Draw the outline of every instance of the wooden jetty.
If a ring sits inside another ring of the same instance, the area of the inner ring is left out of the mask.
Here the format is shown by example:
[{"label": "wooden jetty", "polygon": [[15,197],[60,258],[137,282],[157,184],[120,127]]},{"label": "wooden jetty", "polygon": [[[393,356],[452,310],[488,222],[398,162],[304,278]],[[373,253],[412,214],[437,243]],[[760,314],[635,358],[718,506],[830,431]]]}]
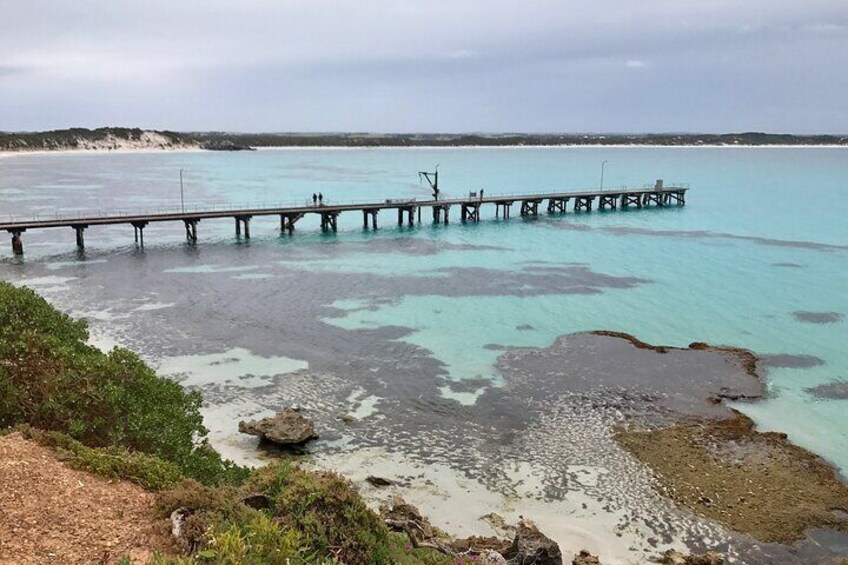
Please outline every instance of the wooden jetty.
[{"label": "wooden jetty", "polygon": [[406,199],[400,200],[388,199],[382,202],[339,204],[319,204],[287,207],[255,208],[157,213],[122,214],[81,217],[66,217],[0,222],[0,230],[11,233],[13,253],[23,255],[23,234],[31,230],[51,228],[70,228],[74,231],[77,248],[83,249],[85,245],[84,233],[89,227],[122,224],[132,226],[136,244],[144,246],[144,227],[155,222],[183,222],[188,242],[196,242],[198,237],[197,225],[202,220],[230,218],[234,220],[236,237],[250,239],[250,219],[259,216],[279,216],[281,232],[292,234],[297,222],[309,214],[319,215],[322,231],[336,231],[338,216],[344,212],[361,212],[363,219],[363,229],[377,229],[378,212],[389,210],[396,210],[398,226],[420,224],[422,210],[430,209],[433,222],[448,224],[451,208],[459,206],[461,222],[479,222],[483,205],[494,205],[496,218],[510,219],[512,206],[519,203],[520,215],[524,217],[538,216],[545,203],[548,214],[565,214],[570,201],[574,212],[591,212],[595,206],[601,210],[613,210],[630,207],[685,205],[685,196],[688,188],[681,186],[665,186],[661,180],[651,187],[503,195],[484,195],[484,191],[474,192],[463,198],[435,198],[427,200]]}]

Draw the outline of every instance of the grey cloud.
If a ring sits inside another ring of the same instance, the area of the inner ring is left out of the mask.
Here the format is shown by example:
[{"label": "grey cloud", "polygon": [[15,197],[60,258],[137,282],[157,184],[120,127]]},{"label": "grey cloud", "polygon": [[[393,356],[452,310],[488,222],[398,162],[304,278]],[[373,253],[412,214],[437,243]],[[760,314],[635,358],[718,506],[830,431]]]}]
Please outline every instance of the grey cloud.
[{"label": "grey cloud", "polygon": [[45,0],[6,0],[0,30],[0,108],[0,129],[37,129],[77,125],[123,124],[178,129],[440,131],[610,131],[685,130],[848,131],[848,115],[836,111],[848,92],[848,77],[834,71],[848,66],[848,23],[843,0],[816,0],[806,3],[761,0],[689,2],[607,0],[577,4],[549,0],[404,3],[387,0],[347,3],[318,0],[227,2],[222,0],[128,3],[94,0],[62,3]]}]

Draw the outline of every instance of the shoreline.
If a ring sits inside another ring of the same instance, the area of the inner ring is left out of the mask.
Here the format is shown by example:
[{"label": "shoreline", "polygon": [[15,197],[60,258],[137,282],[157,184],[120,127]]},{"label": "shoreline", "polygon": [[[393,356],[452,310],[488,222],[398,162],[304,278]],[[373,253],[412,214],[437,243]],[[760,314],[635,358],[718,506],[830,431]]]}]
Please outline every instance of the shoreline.
[{"label": "shoreline", "polygon": [[[344,451],[316,453],[301,462],[305,468],[336,471],[352,481],[370,506],[374,509],[397,493],[416,506],[438,527],[457,537],[472,535],[497,535],[499,530],[482,517],[494,511],[513,524],[520,514],[529,517],[567,553],[583,549],[599,554],[603,563],[626,564],[638,556],[647,557],[667,548],[690,551],[719,548],[728,553],[745,556],[750,549],[750,538],[743,539],[714,519],[704,516],[694,522],[681,516],[674,529],[662,530],[660,546],[652,548],[639,527],[620,529],[626,519],[621,507],[610,509],[604,507],[610,500],[594,497],[580,486],[571,489],[563,500],[541,500],[536,496],[543,488],[542,474],[530,463],[519,460],[502,462],[507,478],[519,485],[516,492],[508,497],[443,462],[427,463],[379,448],[355,448]],[[238,451],[261,466],[275,460],[274,456],[256,448],[253,438],[241,437],[232,428],[233,420],[245,414],[226,410],[227,404],[217,404],[214,397],[206,398],[210,405],[202,410],[212,444],[222,455],[232,458]],[[731,355],[748,375],[754,370],[748,358],[740,357],[741,350],[726,350],[694,343],[689,348],[653,345],[628,334],[601,331],[596,337],[613,339],[648,355],[663,355],[662,359],[671,359],[674,354],[708,349]],[[569,466],[579,483],[589,485],[610,476],[610,468],[587,459],[582,465]],[[115,322],[105,321],[92,327],[89,343],[104,351],[122,342],[118,335],[108,332]],[[625,467],[639,479],[629,485],[647,485],[653,472],[649,463],[636,456],[633,464]],[[399,480],[398,485],[385,489],[373,488],[364,481],[369,474]],[[674,508],[675,497],[658,489],[649,497],[662,504],[661,508]],[[655,461],[675,460],[684,464],[690,461],[671,452],[654,456]],[[654,502],[635,509],[637,514],[654,509]],[[508,353],[527,366],[521,350]],[[692,546],[693,536],[702,538],[704,547]],[[632,437],[639,438],[643,432],[634,429]],[[773,435],[753,430],[757,437]],[[788,545],[777,545],[776,549],[786,552]],[[647,496],[650,491],[642,490],[640,496]],[[689,506],[676,506],[680,512]],[[357,426],[366,425],[366,417]]]},{"label": "shoreline", "polygon": [[[536,145],[428,145],[412,146],[390,145],[364,146],[360,147],[337,145],[301,145],[261,146],[253,148],[258,152],[279,151],[312,151],[329,150],[333,151],[404,150],[441,150],[486,149],[506,150],[513,149],[574,149],[578,148],[597,149],[758,149],[848,149],[848,145],[840,144],[714,144],[695,145],[691,144],[670,145],[652,144],[561,144],[549,145],[540,144]],[[10,151],[0,149],[0,158],[8,158],[21,155],[84,155],[186,153],[244,153],[244,151],[218,151],[194,147],[150,148],[83,149],[72,149],[68,148],[51,150],[43,149]]]}]

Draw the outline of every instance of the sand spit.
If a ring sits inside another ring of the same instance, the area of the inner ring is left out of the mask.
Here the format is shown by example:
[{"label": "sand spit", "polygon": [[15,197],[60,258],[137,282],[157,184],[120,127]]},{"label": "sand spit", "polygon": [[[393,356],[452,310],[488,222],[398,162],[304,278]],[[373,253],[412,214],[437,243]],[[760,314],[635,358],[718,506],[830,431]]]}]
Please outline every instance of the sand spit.
[{"label": "sand spit", "polygon": [[22,147],[13,151],[0,151],[0,157],[9,157],[17,155],[50,154],[70,154],[94,152],[107,153],[152,152],[194,150],[201,150],[199,143],[176,141],[154,131],[142,131],[137,138],[130,138],[122,137],[109,133],[98,139],[93,139],[78,135],[71,144],[67,143],[55,148],[47,148],[39,146]]}]

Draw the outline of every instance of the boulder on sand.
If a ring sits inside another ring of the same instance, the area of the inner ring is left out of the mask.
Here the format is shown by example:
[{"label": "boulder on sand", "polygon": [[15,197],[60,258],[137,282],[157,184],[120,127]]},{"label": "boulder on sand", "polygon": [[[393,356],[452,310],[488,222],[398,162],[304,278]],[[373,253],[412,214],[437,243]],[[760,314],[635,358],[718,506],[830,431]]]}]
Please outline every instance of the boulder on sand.
[{"label": "boulder on sand", "polygon": [[241,420],[238,426],[239,432],[257,436],[264,440],[283,446],[301,445],[310,440],[318,437],[315,431],[313,422],[300,414],[299,410],[292,408],[287,408],[275,416],[247,422]]},{"label": "boulder on sand", "polygon": [[572,565],[601,565],[598,557],[585,550],[581,550],[578,554],[576,554],[572,561]]}]

